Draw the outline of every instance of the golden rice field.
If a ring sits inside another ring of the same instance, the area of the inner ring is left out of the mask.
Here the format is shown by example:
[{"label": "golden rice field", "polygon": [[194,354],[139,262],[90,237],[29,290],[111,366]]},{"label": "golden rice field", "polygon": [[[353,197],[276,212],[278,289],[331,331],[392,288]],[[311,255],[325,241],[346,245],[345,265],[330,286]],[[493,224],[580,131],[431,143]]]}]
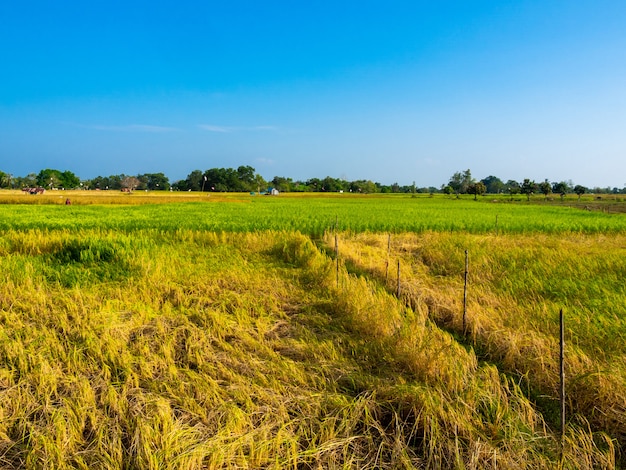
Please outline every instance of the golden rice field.
[{"label": "golden rice field", "polygon": [[[0,252],[0,468],[198,469],[283,468],[301,469],[522,468],[622,468],[626,438],[626,368],[625,315],[626,234],[620,215],[597,212],[580,217],[564,206],[562,220],[576,220],[578,230],[564,230],[557,218],[542,232],[541,222],[519,231],[509,214],[520,209],[498,206],[498,231],[493,230],[493,205],[451,200],[382,199],[386,216],[394,207],[401,227],[403,214],[431,214],[434,225],[445,223],[445,215],[436,215],[442,204],[475,212],[460,228],[384,231],[389,220],[377,215],[376,202],[337,202],[335,198],[249,199],[242,195],[211,202],[174,200],[128,208],[126,204],[93,201],[62,208],[56,204],[4,204]],[[561,444],[558,411],[558,310],[564,308],[566,319],[567,428]],[[461,329],[465,249],[470,257],[467,330]],[[249,230],[237,219],[220,231],[210,224],[236,217],[245,215]],[[358,229],[349,212],[381,230]],[[285,227],[264,228],[268,212]]]}]

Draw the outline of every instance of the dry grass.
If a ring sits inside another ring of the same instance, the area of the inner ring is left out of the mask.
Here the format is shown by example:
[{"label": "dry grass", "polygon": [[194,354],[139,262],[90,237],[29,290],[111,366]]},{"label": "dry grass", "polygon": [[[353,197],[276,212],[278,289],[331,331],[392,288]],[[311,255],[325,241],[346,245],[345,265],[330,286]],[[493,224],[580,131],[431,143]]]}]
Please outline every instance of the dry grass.
[{"label": "dry grass", "polygon": [[[557,423],[559,370],[558,361],[558,310],[564,307],[567,321],[566,356],[568,415],[577,414],[590,422],[593,429],[606,432],[623,446],[626,442],[626,350],[623,339],[624,319],[616,313],[626,309],[624,286],[626,237],[619,235],[609,237],[574,234],[554,236],[537,234],[533,237],[510,235],[500,237],[462,234],[427,233],[419,235],[405,234],[390,237],[385,234],[340,235],[340,255],[353,271],[374,278],[394,293],[397,287],[397,261],[401,266],[401,299],[416,310],[428,312],[428,318],[474,348],[482,359],[497,365],[502,371],[518,378],[552,423]],[[464,255],[466,248],[470,255],[468,310],[468,333],[464,336],[462,326]],[[334,235],[327,234],[326,244],[334,247]]]},{"label": "dry grass", "polygon": [[[111,231],[33,231],[4,233],[0,239],[0,458],[3,468],[175,468],[365,468],[554,468],[558,461],[558,441],[516,382],[484,363],[431,321],[427,302],[410,310],[377,284],[340,271],[338,288],[333,261],[321,254],[308,238],[297,233],[222,234],[181,230],[176,232],[138,231],[128,234]],[[613,444],[578,426],[568,430],[565,465],[569,468],[613,468]]]}]

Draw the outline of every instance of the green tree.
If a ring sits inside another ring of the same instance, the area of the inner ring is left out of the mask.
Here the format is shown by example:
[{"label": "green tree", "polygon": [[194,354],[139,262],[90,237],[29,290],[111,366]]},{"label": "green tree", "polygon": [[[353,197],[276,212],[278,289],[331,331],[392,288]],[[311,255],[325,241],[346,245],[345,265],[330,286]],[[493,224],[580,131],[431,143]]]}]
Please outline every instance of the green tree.
[{"label": "green tree", "polygon": [[13,183],[16,188],[31,188],[37,186],[37,174],[33,173],[29,173],[26,177],[17,177],[13,178]]},{"label": "green tree", "polygon": [[281,192],[289,192],[293,190],[294,184],[292,179],[290,178],[275,176],[271,182],[274,188]]},{"label": "green tree", "polygon": [[574,192],[578,195],[578,200],[580,201],[582,195],[586,193],[589,190],[584,186],[580,185],[576,185],[574,188]]},{"label": "green tree", "polygon": [[61,177],[60,179],[61,172],[57,170],[51,169],[42,169],[37,176],[37,185],[44,188],[49,189],[54,189],[59,187],[61,182]]},{"label": "green tree", "polygon": [[75,174],[70,171],[66,171],[62,172],[55,169],[45,169],[40,171],[36,178],[38,185],[47,189],[53,189],[57,188],[72,189],[79,187],[80,183],[80,179]]},{"label": "green tree", "polygon": [[99,176],[88,181],[88,185],[91,189],[102,190],[120,190],[122,187],[121,183],[125,175],[112,175],[107,177]]},{"label": "green tree", "polygon": [[471,183],[468,188],[468,194],[472,194],[476,197],[473,199],[477,200],[477,196],[479,195],[483,196],[486,192],[486,187],[484,183],[480,182],[475,182],[477,183]]},{"label": "green tree", "polygon": [[531,179],[524,179],[520,187],[520,193],[525,195],[527,196],[527,200],[530,201],[530,196],[536,192],[537,190],[537,183],[534,181],[529,180]]},{"label": "green tree", "polygon": [[347,185],[345,181],[328,176],[321,181],[321,190],[325,192],[338,192],[342,190],[346,189]]},{"label": "green tree", "polygon": [[155,190],[169,190],[170,186],[169,179],[162,173],[148,173],[146,174],[138,175],[138,179],[146,186],[142,189]]},{"label": "green tree", "polygon": [[376,184],[370,180],[357,180],[349,183],[348,189],[352,192],[355,193],[361,193],[365,194],[370,193],[376,193],[377,189]]},{"label": "green tree", "polygon": [[309,191],[316,192],[321,190],[322,184],[321,180],[318,178],[311,178],[306,181],[305,184],[308,190]]},{"label": "green tree", "polygon": [[512,200],[514,195],[519,194],[521,189],[520,185],[517,181],[513,180],[508,180],[505,185],[505,189],[510,195]]},{"label": "green tree", "polygon": [[[193,170],[187,177],[183,182],[178,182],[177,188],[181,190],[201,191],[203,188],[204,176],[201,170]],[[205,188],[206,190],[206,184],[204,184]]]},{"label": "green tree", "polygon": [[563,181],[557,183],[557,182],[553,183],[552,188],[552,192],[560,195],[562,202],[567,192],[571,191],[571,187],[567,182]]},{"label": "green tree", "polygon": [[10,188],[11,186],[11,175],[2,171],[0,171],[0,188]]},{"label": "green tree", "polygon": [[254,167],[248,166],[239,166],[236,172],[237,178],[237,182],[232,190],[241,192],[256,191],[257,189],[257,183],[255,171]]},{"label": "green tree", "polygon": [[466,194],[470,185],[474,182],[471,173],[470,168],[462,172],[455,172],[450,179],[448,184],[454,191],[458,198],[458,194]]},{"label": "green tree", "polygon": [[269,185],[268,184],[260,174],[255,174],[254,181],[255,191],[260,192],[265,188]]},{"label": "green tree", "polygon": [[74,189],[80,187],[80,178],[76,176],[73,172],[66,170],[60,174],[60,179],[61,187],[68,189]]},{"label": "green tree", "polygon": [[492,175],[480,181],[486,186],[486,193],[491,194],[498,194],[502,192],[505,188],[505,184],[497,177]]},{"label": "green tree", "polygon": [[546,201],[548,198],[549,194],[551,194],[552,190],[552,186],[549,181],[546,178],[544,181],[538,184],[538,188],[541,193],[544,194]]}]

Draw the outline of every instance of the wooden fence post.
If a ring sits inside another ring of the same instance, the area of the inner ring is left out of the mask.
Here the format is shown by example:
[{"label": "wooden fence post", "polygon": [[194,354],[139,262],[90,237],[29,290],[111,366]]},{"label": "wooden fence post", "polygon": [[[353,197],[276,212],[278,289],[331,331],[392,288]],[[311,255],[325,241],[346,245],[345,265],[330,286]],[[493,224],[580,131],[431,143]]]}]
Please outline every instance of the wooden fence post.
[{"label": "wooden fence post", "polygon": [[469,259],[468,250],[465,250],[465,261],[464,284],[463,308],[462,326],[463,332],[464,337],[466,335],[467,321],[467,297],[468,283],[469,263]]},{"label": "wooden fence post", "polygon": [[337,289],[339,286],[339,262],[338,243],[338,236],[336,232],[335,234],[335,246],[336,266],[336,281]]},{"label": "wooden fence post", "polygon": [[388,286],[389,264],[390,262],[390,252],[391,236],[392,235],[388,234],[388,247],[386,263],[386,264],[385,285]]},{"label": "wooden fence post", "polygon": [[563,309],[560,309],[559,317],[560,321],[560,402],[561,414],[560,419],[561,419],[560,449],[561,467],[563,464],[563,459],[565,435],[565,423],[566,419],[565,412],[565,371],[564,348],[565,347],[564,340],[564,318]]},{"label": "wooden fence post", "polygon": [[400,275],[400,260],[398,260],[397,271],[397,293],[396,291],[397,298],[400,298]]}]

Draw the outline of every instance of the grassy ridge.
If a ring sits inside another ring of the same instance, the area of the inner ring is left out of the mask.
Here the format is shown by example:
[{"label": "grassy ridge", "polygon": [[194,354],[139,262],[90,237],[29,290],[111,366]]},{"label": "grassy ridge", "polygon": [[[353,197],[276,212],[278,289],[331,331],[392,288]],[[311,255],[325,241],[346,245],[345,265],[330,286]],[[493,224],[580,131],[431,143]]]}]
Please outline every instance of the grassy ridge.
[{"label": "grassy ridge", "polygon": [[[318,251],[308,238],[296,233],[223,234],[189,231],[138,231],[128,234],[110,230],[59,231],[4,232],[0,249],[0,414],[0,461],[4,468],[446,468],[554,468],[558,461],[558,441],[517,385],[492,366],[479,364],[475,356],[430,322],[424,309],[409,310],[374,284],[341,271],[338,290],[333,262]],[[568,430],[565,460],[569,468],[611,468],[614,464],[611,442],[574,425]]]}]

